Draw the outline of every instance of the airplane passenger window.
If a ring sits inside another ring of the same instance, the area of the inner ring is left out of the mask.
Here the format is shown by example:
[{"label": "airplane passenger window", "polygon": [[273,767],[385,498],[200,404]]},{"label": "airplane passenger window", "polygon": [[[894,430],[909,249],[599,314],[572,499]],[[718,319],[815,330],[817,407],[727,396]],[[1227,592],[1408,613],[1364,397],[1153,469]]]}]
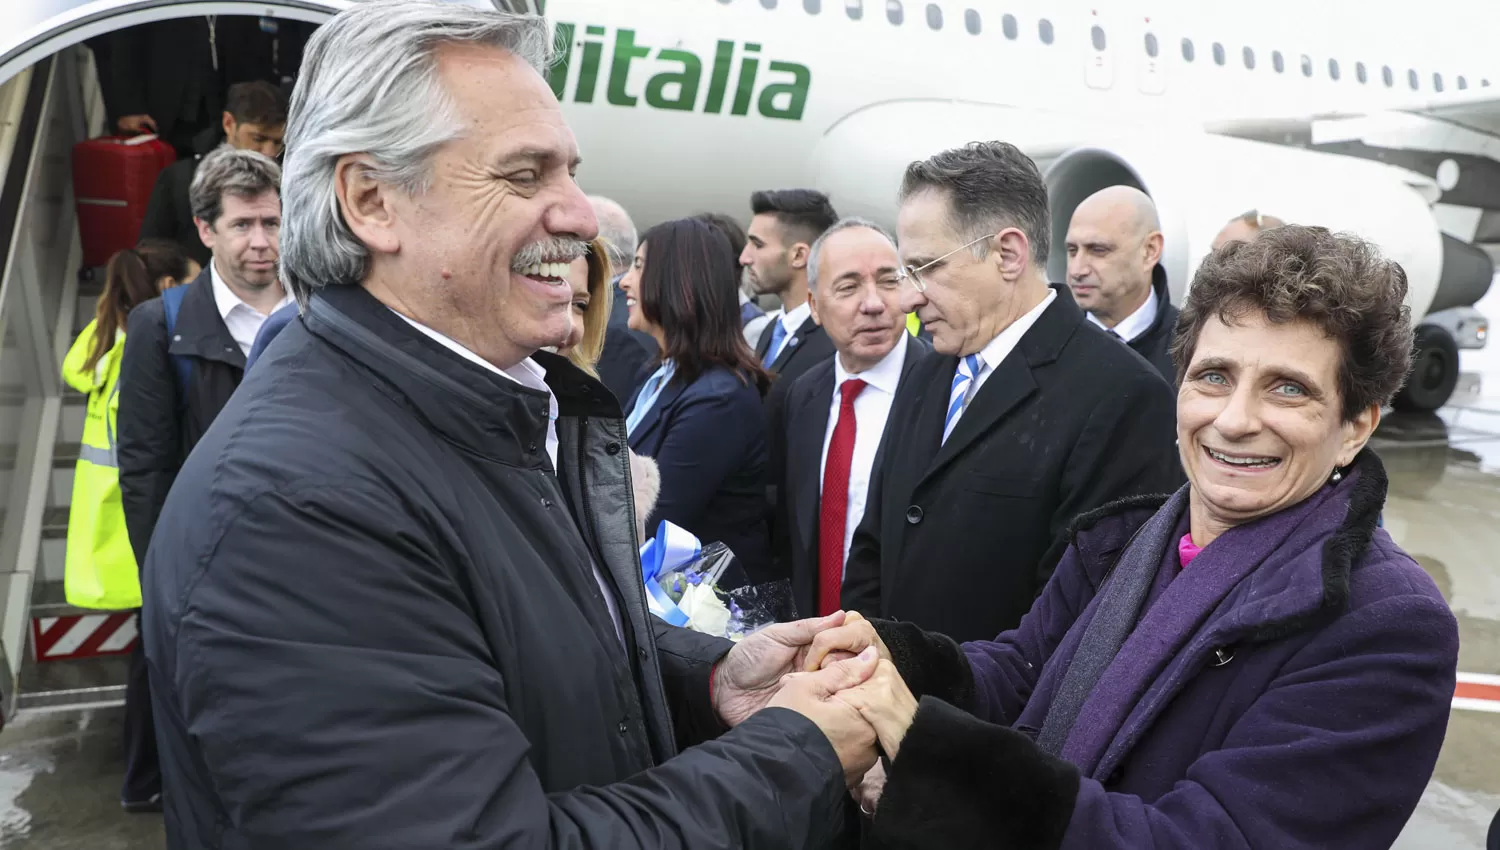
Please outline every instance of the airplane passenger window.
[{"label": "airplane passenger window", "polygon": [[1096,51],[1104,51],[1107,47],[1107,39],[1104,30],[1099,26],[1096,25],[1091,28],[1091,39],[1093,46]]},{"label": "airplane passenger window", "polygon": [[982,25],[980,14],[976,9],[968,9],[965,13],[965,25],[968,32],[973,35],[979,35],[981,31]]},{"label": "airplane passenger window", "polygon": [[1225,51],[1222,43],[1214,42],[1212,49],[1213,58],[1216,64],[1221,66],[1225,64]]},{"label": "airplane passenger window", "polygon": [[902,24],[904,17],[903,9],[900,0],[886,0],[886,12],[888,20],[892,25],[898,25]]},{"label": "airplane passenger window", "polygon": [[1279,50],[1272,53],[1272,63],[1274,71],[1279,74],[1284,72],[1285,68],[1284,58],[1281,52]]},{"label": "airplane passenger window", "polygon": [[1419,90],[1419,74],[1414,70],[1408,70],[1408,79],[1409,85],[1412,90]]},{"label": "airplane passenger window", "polygon": [[1368,77],[1366,67],[1363,62],[1356,62],[1356,77],[1359,83],[1364,84],[1368,82]]},{"label": "airplane passenger window", "polygon": [[1388,88],[1394,86],[1394,79],[1393,72],[1390,66],[1384,66],[1382,70],[1382,77],[1384,83]]},{"label": "airplane passenger window", "polygon": [[1487,79],[1481,79],[1481,87],[1489,87],[1491,82]]},{"label": "airplane passenger window", "polygon": [[1459,90],[1466,90],[1468,87],[1467,81],[1464,76],[1460,75],[1457,79],[1457,86]]},{"label": "airplane passenger window", "polygon": [[1052,23],[1047,19],[1041,19],[1038,29],[1040,39],[1044,44],[1051,45],[1054,40],[1054,31]]},{"label": "airplane passenger window", "polygon": [[1251,47],[1246,46],[1242,50],[1242,57],[1246,69],[1253,70],[1256,64],[1255,54]]},{"label": "airplane passenger window", "polygon": [[1147,33],[1144,37],[1144,44],[1147,55],[1151,58],[1157,58],[1159,54],[1159,45],[1157,37],[1152,33]]},{"label": "airplane passenger window", "polygon": [[804,9],[809,14],[815,15],[820,13],[821,9],[821,0],[803,0]]},{"label": "airplane passenger window", "polygon": [[1181,48],[1184,61],[1189,62],[1193,62],[1195,58],[1195,50],[1192,41],[1187,38],[1183,38],[1181,44]]},{"label": "airplane passenger window", "polygon": [[1015,40],[1018,36],[1018,27],[1016,18],[1010,14],[1005,14],[1002,19],[1002,28],[1004,36],[1009,40]]},{"label": "airplane passenger window", "polygon": [[943,24],[942,13],[941,9],[934,3],[929,3],[926,8],[926,19],[930,28],[934,30],[940,30]]},{"label": "airplane passenger window", "polygon": [[1329,59],[1328,68],[1329,75],[1332,80],[1337,81],[1341,78],[1340,66],[1336,59]]},{"label": "airplane passenger window", "polygon": [[1301,69],[1304,76],[1310,78],[1313,73],[1313,64],[1311,58],[1305,54],[1301,56]]},{"label": "airplane passenger window", "polygon": [[1439,73],[1434,73],[1433,77],[1434,85],[1434,90],[1441,93],[1444,89],[1444,85],[1442,75]]},{"label": "airplane passenger window", "polygon": [[845,0],[846,15],[852,20],[858,20],[862,19],[863,9],[863,0]]},{"label": "airplane passenger window", "polygon": [[760,0],[761,4],[765,9],[772,10],[776,8],[777,4],[777,0]]}]

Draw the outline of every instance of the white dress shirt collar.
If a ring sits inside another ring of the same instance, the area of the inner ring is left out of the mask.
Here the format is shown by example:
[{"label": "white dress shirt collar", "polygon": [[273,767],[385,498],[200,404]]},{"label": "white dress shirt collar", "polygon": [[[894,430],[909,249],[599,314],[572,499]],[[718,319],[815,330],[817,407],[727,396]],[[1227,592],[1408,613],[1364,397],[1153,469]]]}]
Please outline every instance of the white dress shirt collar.
[{"label": "white dress shirt collar", "polygon": [[[218,312],[231,336],[239,346],[243,354],[248,355],[257,334],[269,315],[261,312],[247,303],[230,288],[217,270],[216,261],[211,259],[209,266],[212,292]],[[286,292],[271,312],[293,302],[292,296]]]},{"label": "white dress shirt collar", "polygon": [[809,301],[805,301],[800,305],[789,312],[784,310],[779,318],[786,331],[787,338],[791,337],[810,317],[811,309]]},{"label": "white dress shirt collar", "polygon": [[[1117,324],[1112,330],[1127,343],[1137,338],[1149,330],[1155,319],[1159,302],[1154,286],[1149,289],[1146,301],[1135,311]],[[1101,328],[1108,329],[1093,313],[1087,313],[1087,318]]]},{"label": "white dress shirt collar", "polygon": [[1036,306],[1016,320],[999,334],[978,353],[983,364],[981,373],[993,372],[1013,350],[1026,333],[1036,322],[1057,296],[1057,290],[1049,287],[1047,296]]},{"label": "white dress shirt collar", "polygon": [[835,375],[834,379],[834,393],[836,402],[839,393],[839,389],[849,378],[858,378],[864,380],[869,386],[888,394],[894,396],[900,381],[907,349],[910,342],[910,334],[903,331],[895,346],[876,364],[866,371],[859,373],[849,373],[843,366],[841,356],[836,354],[834,358]]}]

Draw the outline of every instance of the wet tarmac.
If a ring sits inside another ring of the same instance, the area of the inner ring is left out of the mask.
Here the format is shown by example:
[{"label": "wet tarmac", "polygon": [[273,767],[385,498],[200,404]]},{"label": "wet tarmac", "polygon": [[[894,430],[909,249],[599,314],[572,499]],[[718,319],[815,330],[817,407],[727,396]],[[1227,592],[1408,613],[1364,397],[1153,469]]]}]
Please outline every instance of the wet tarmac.
[{"label": "wet tarmac", "polygon": [[[1467,377],[1452,405],[1431,416],[1390,415],[1372,443],[1390,472],[1391,490],[1385,514],[1386,529],[1430,573],[1452,606],[1461,628],[1460,671],[1500,677],[1500,347],[1462,354]],[[0,736],[0,848],[30,850],[161,850],[164,846],[160,815],[127,815],[119,808],[122,710],[113,708],[67,713],[21,715]],[[1419,807],[1396,844],[1397,850],[1484,850],[1487,829],[1500,804],[1500,713],[1455,707],[1438,765]],[[1499,296],[1488,300],[1489,315],[1500,316]]]}]

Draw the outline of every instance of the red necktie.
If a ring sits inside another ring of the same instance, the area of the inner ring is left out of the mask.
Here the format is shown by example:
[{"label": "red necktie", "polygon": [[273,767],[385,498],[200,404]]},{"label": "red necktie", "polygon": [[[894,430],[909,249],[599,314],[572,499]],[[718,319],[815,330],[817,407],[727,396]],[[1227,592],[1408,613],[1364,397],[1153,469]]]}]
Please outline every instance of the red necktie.
[{"label": "red necktie", "polygon": [[820,507],[818,616],[826,616],[839,609],[843,568],[850,468],[856,435],[855,400],[866,384],[862,379],[848,379],[839,387],[841,396],[839,414],[830,443],[823,472],[821,503]]}]

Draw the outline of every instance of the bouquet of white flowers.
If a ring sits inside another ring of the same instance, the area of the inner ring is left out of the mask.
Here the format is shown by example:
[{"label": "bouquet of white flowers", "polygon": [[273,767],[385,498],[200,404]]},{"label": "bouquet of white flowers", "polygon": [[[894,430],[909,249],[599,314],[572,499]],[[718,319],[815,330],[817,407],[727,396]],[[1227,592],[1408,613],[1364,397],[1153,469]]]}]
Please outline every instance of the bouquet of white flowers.
[{"label": "bouquet of white flowers", "polygon": [[704,545],[692,534],[669,522],[661,521],[655,536],[642,545],[641,560],[649,611],[669,623],[737,641],[763,627],[779,621],[790,608],[790,585],[784,580],[723,590],[718,585],[735,556],[721,541]]}]

